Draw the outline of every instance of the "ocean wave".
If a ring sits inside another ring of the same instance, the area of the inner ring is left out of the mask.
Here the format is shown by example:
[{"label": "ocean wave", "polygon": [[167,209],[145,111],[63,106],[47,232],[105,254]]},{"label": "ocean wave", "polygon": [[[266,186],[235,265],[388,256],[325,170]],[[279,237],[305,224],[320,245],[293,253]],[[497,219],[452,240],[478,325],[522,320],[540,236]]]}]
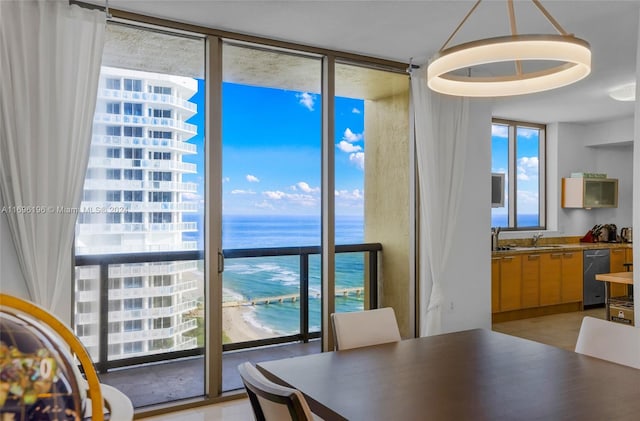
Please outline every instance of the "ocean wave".
[{"label": "ocean wave", "polygon": [[257,311],[255,307],[251,306],[246,306],[249,310],[244,313],[243,318],[245,322],[255,328],[263,331],[270,335],[280,334],[282,333],[278,332],[262,323],[258,320]]},{"label": "ocean wave", "polygon": [[223,286],[223,302],[234,301],[240,301],[244,300],[244,298],[243,294],[229,288],[224,288]]}]

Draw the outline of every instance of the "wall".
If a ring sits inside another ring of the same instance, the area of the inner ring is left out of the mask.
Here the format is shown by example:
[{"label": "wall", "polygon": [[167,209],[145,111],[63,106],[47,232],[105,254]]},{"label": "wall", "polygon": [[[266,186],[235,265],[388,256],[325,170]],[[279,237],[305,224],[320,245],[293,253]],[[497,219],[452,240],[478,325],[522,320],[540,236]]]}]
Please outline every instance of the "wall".
[{"label": "wall", "polygon": [[[582,236],[596,224],[613,223],[619,228],[632,225],[633,157],[633,116],[619,120],[586,124],[564,123],[552,123],[547,125],[547,199],[548,212],[547,217],[547,236]],[[617,208],[595,209],[565,209],[561,207],[561,178],[570,176],[571,172],[598,172],[605,173],[611,178],[619,178],[619,199]],[[502,239],[531,237],[531,232],[506,232],[501,235]]]},{"label": "wall", "polygon": [[491,108],[488,101],[472,100],[470,108],[469,132],[470,140],[466,154],[463,194],[458,222],[455,227],[450,227],[454,231],[454,241],[449,261],[444,270],[444,299],[442,317],[442,331],[447,332],[476,328],[491,329],[491,270],[490,266],[491,256],[490,238],[491,210],[489,205],[490,191],[491,151]]},{"label": "wall", "polygon": [[[633,142],[634,146],[633,155],[633,182],[636,186],[640,186],[640,84],[636,82],[636,94],[634,124],[634,138]],[[636,227],[640,227],[640,195],[637,194],[632,197],[633,203],[633,215],[632,219],[633,223]],[[640,270],[634,270],[634,303],[640,303],[640,289],[639,284]],[[637,45],[636,64],[636,81],[640,80],[640,41]],[[634,318],[636,326],[640,326],[640,305],[635,305],[634,312]],[[640,248],[633,246],[633,260],[637,265],[640,261]],[[640,27],[637,35],[639,42],[640,40]]]},{"label": "wall", "polygon": [[[596,224],[613,223],[619,228],[631,225],[632,206],[631,197],[633,178],[632,145],[630,141],[633,137],[631,118],[608,122],[585,124],[555,123],[557,130],[553,139],[548,139],[548,154],[557,154],[558,173],[555,179],[549,178],[549,194],[553,194],[558,201],[558,206],[549,206],[550,212],[558,210],[557,225],[548,227],[552,230],[557,230],[558,234],[572,236],[583,235]],[[571,172],[605,172],[609,178],[617,178],[619,183],[619,199],[617,208],[599,209],[565,209],[560,207],[561,185],[561,178],[570,176]]]},{"label": "wall", "polygon": [[366,157],[365,162],[365,242],[380,242],[383,246],[381,260],[379,304],[382,307],[394,307],[401,334],[405,338],[414,336],[413,327],[413,306],[411,305],[410,286],[414,280],[410,266],[411,238],[410,234],[411,226],[409,219],[412,194],[410,190],[410,173],[408,91],[400,94],[365,102]]}]

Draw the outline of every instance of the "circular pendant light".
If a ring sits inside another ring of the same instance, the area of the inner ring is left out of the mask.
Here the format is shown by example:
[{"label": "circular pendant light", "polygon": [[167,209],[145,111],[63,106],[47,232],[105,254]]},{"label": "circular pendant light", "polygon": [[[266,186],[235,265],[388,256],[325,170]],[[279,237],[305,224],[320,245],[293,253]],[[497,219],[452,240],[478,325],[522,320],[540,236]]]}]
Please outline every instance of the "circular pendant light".
[{"label": "circular pendant light", "polygon": [[[432,90],[449,95],[473,97],[497,97],[527,94],[558,88],[578,81],[589,75],[591,68],[591,53],[589,43],[566,33],[537,0],[532,0],[552,24],[559,30],[560,34],[537,35],[517,35],[515,28],[515,16],[513,8],[513,0],[508,0],[512,35],[485,39],[469,42],[448,48],[445,47],[479,4],[479,0],[474,6],[438,53],[432,57],[429,63],[427,75],[428,85]],[[472,76],[470,69],[474,66],[499,63],[515,61],[515,73],[511,75],[489,76]],[[521,63],[527,61],[548,61],[554,63],[549,67],[539,70],[524,72]],[[468,69],[467,75],[463,75],[463,69]]]}]

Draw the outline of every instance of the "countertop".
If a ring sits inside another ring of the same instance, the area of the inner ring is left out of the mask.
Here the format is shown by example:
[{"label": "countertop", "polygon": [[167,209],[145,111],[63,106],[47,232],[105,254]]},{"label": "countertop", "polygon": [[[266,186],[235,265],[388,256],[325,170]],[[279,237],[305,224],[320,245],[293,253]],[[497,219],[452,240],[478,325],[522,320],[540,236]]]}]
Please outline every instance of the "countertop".
[{"label": "countertop", "polygon": [[506,243],[501,242],[500,246],[511,247],[507,250],[500,250],[492,251],[492,257],[497,257],[507,255],[552,252],[556,251],[560,252],[571,251],[580,251],[594,249],[633,248],[633,243],[609,242],[583,243],[544,243],[536,247],[516,244],[510,244],[507,239]]}]

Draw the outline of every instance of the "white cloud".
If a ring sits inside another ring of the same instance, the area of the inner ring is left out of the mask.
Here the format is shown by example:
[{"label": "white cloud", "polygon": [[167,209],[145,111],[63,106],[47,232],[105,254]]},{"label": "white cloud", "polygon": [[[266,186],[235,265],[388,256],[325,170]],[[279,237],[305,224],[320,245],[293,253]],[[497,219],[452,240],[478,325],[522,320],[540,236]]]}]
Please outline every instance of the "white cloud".
[{"label": "white cloud", "polygon": [[297,95],[298,100],[299,98],[299,103],[311,111],[315,110],[314,109],[315,99],[315,95],[310,94],[306,92],[302,93]]},{"label": "white cloud", "polygon": [[250,190],[235,189],[231,191],[231,194],[244,195],[252,195],[256,194],[254,191]]},{"label": "white cloud", "polygon": [[228,177],[224,177],[222,180],[223,183],[229,182],[230,180],[230,178]]},{"label": "white cloud", "polygon": [[363,198],[363,191],[362,193],[359,189],[355,189],[351,191],[345,190],[336,190],[334,195],[338,198],[346,200],[362,200]]},{"label": "white cloud", "polygon": [[522,137],[528,139],[535,138],[537,139],[539,135],[539,130],[537,129],[521,127],[517,127],[517,135],[519,138]]},{"label": "white cloud", "polygon": [[296,191],[299,189],[305,193],[316,193],[320,191],[319,187],[314,188],[310,187],[308,183],[304,182],[301,181],[292,186],[291,185],[291,190]]},{"label": "white cloud", "polygon": [[363,152],[355,152],[357,153],[352,153],[349,157],[349,161],[355,164],[358,168],[363,169],[364,169],[364,162],[365,156]]},{"label": "white cloud", "polygon": [[254,206],[261,209],[274,209],[273,205],[270,203],[266,201],[263,201],[259,203],[255,203]]},{"label": "white cloud", "polygon": [[342,140],[336,145],[338,149],[342,151],[342,152],[349,153],[357,152],[362,150],[362,146],[354,145],[344,140]]},{"label": "white cloud", "polygon": [[246,180],[249,182],[260,182],[260,181],[256,176],[249,174],[247,175],[246,176]]},{"label": "white cloud", "polygon": [[283,192],[279,191],[266,191],[262,193],[269,199],[276,200],[280,200],[285,197],[287,196],[287,194]]},{"label": "white cloud", "polygon": [[355,114],[361,114],[361,111],[357,108],[354,107],[352,110],[352,113]]},{"label": "white cloud", "polygon": [[343,140],[345,140],[348,142],[353,143],[362,140],[363,136],[360,132],[360,134],[353,133],[350,128],[346,128],[343,134]]},{"label": "white cloud", "polygon": [[526,181],[538,178],[539,163],[537,157],[523,157],[518,160],[517,171],[517,179],[521,181]]},{"label": "white cloud", "polygon": [[183,202],[199,202],[203,199],[202,198],[199,194],[194,193],[190,193],[186,192],[188,193],[182,193],[181,198]]},{"label": "white cloud", "polygon": [[494,124],[492,126],[492,136],[495,136],[503,138],[508,138],[508,126],[504,125],[500,125]]}]

